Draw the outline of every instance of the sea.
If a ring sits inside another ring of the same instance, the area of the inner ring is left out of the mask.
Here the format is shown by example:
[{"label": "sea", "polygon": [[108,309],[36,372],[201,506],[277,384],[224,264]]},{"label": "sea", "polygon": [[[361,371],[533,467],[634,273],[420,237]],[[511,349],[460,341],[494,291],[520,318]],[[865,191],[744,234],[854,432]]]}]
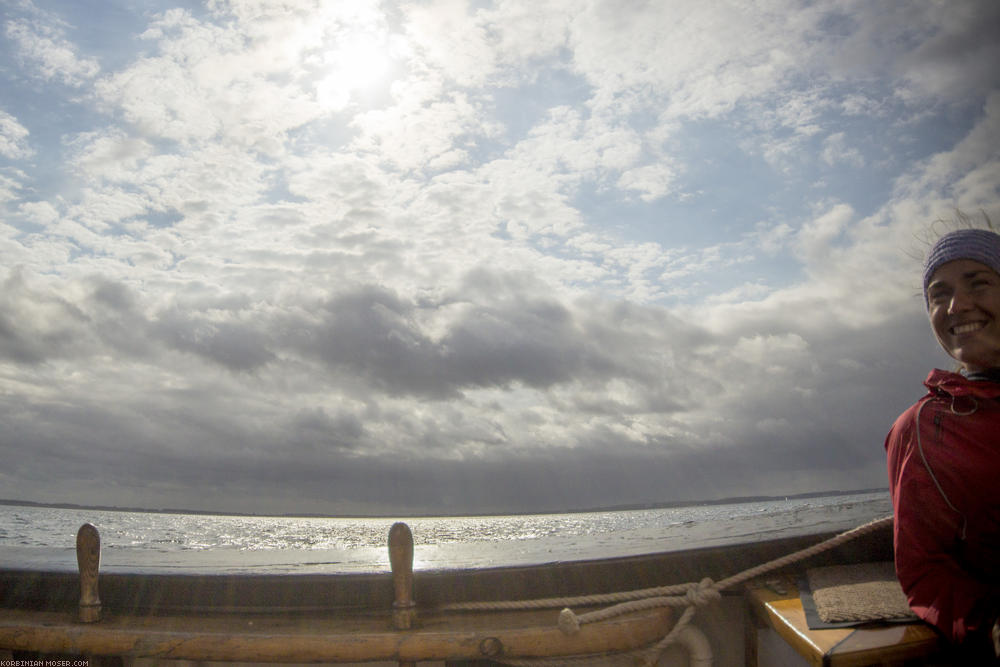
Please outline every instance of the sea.
[{"label": "sea", "polygon": [[523,515],[373,518],[309,518],[141,512],[0,505],[0,569],[76,571],[75,535],[84,522],[96,526],[101,536],[101,571],[120,573],[243,574],[355,573],[390,571],[386,538],[393,522],[406,521],[414,536],[414,570],[469,569],[585,560],[763,541],[777,538],[845,531],[892,513],[888,491],[697,505],[653,509]]}]

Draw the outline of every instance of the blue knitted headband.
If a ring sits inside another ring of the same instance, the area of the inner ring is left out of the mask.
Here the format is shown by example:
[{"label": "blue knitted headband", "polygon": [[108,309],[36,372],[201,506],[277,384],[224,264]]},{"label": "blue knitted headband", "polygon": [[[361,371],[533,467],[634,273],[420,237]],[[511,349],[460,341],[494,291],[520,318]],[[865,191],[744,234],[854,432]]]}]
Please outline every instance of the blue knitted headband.
[{"label": "blue knitted headband", "polygon": [[923,290],[925,305],[927,301],[927,289],[934,272],[943,264],[960,259],[969,259],[982,263],[1000,274],[1000,235],[992,231],[981,229],[961,229],[942,236],[933,246],[925,261],[923,273]]}]

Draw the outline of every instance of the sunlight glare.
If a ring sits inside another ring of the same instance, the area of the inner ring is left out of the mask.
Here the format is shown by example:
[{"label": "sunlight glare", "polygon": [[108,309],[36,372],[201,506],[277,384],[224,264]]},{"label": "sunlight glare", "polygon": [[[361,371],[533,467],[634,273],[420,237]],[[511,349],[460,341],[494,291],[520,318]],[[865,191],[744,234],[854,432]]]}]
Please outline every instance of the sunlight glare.
[{"label": "sunlight glare", "polygon": [[317,100],[327,108],[342,109],[349,103],[353,94],[370,88],[384,80],[390,68],[391,60],[385,36],[369,33],[360,33],[343,37],[336,46],[325,53],[323,59],[327,74],[317,84]]}]

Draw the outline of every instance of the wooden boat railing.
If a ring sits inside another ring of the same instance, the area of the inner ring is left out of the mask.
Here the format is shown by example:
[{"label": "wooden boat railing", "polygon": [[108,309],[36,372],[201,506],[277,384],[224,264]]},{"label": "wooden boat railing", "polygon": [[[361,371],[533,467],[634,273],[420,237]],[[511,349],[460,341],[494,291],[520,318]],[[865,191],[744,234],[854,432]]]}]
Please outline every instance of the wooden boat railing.
[{"label": "wooden boat railing", "polygon": [[[420,572],[418,596],[414,594],[412,533],[404,523],[396,523],[388,534],[391,575],[147,575],[99,574],[100,550],[98,531],[87,523],[77,535],[78,574],[0,570],[0,648],[19,654],[106,655],[179,659],[269,662],[340,662],[395,661],[404,666],[425,660],[460,661],[490,659],[506,662],[629,651],[656,643],[678,622],[670,608],[644,609],[583,626],[573,635],[557,628],[557,609],[455,611],[454,604],[472,600],[517,600],[629,590],[641,587],[717,578],[815,544],[816,535],[688,551],[599,560],[477,570]],[[891,557],[891,535],[884,532],[809,557],[809,566]],[[585,616],[587,607],[575,609]]]},{"label": "wooden boat railing", "polygon": [[669,609],[645,610],[569,638],[557,628],[552,611],[443,612],[418,609],[414,596],[413,537],[408,525],[397,522],[390,531],[388,543],[394,596],[390,610],[359,607],[340,609],[318,606],[208,606],[168,604],[157,610],[109,609],[102,603],[99,587],[100,538],[96,527],[86,523],[77,534],[79,597],[74,614],[46,607],[32,610],[30,604],[0,610],[0,648],[24,654],[95,656],[124,656],[170,659],[271,662],[336,662],[395,661],[404,666],[427,660],[525,659],[627,651],[651,643],[669,631],[672,617]]}]

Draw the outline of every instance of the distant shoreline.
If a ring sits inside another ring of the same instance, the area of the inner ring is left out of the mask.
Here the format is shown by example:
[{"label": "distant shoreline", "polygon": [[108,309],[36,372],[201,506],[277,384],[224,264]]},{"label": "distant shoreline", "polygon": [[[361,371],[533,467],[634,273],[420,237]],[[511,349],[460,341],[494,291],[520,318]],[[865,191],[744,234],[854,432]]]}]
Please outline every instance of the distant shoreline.
[{"label": "distant shoreline", "polygon": [[[888,492],[887,488],[852,490],[835,490],[771,496],[742,496],[700,501],[692,500],[654,503],[643,503],[576,509],[543,510],[532,512],[498,512],[469,515],[449,513],[416,515],[409,518],[442,518],[462,516],[504,516],[558,514],[580,514],[585,513],[666,509],[684,507],[740,504],[744,503],[863,494],[868,493]],[[170,508],[149,508],[96,505],[85,505],[66,503],[48,503],[10,499],[0,499],[0,505],[7,506],[58,509],[147,513],[286,518],[390,519],[404,515],[400,514],[348,514],[338,515],[314,513],[262,513],[228,512]]]}]

